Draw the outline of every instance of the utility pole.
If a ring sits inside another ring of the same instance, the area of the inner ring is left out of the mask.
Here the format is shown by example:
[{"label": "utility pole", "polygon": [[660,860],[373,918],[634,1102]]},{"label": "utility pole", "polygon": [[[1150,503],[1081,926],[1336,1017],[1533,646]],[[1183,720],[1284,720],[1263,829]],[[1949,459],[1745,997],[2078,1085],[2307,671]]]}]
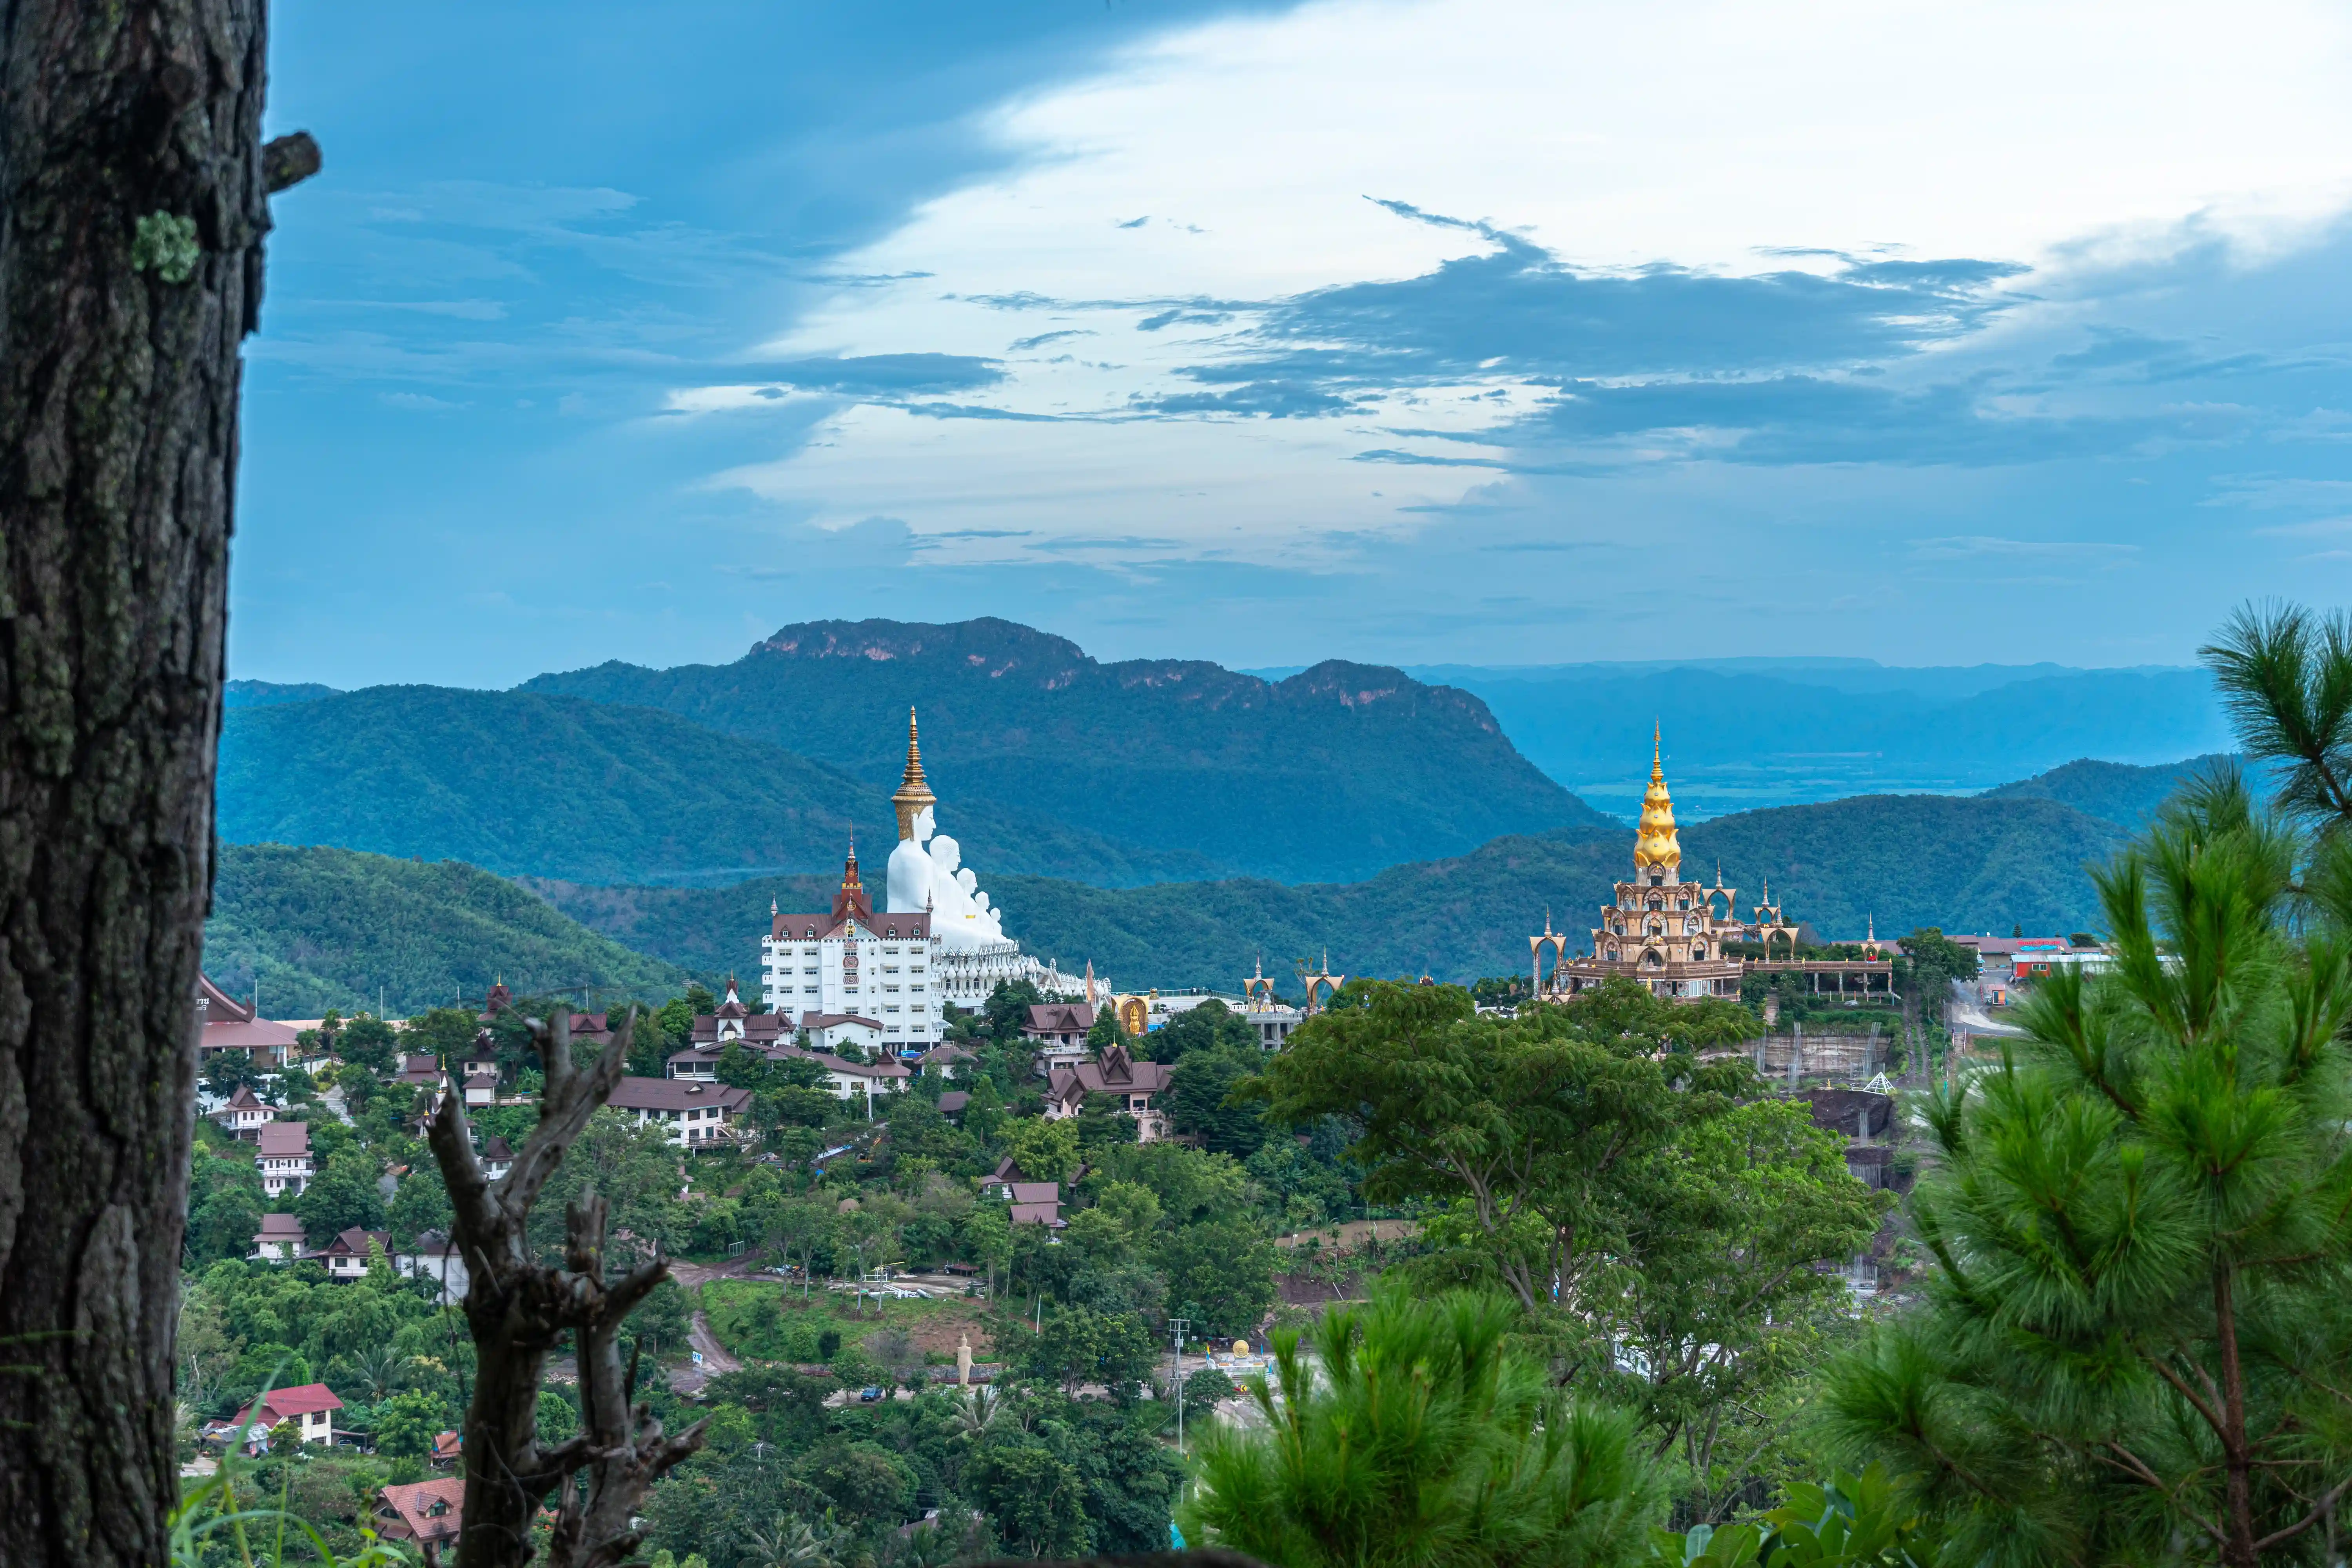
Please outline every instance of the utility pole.
[{"label": "utility pole", "polygon": [[1189,1320],[1171,1319],[1171,1378],[1175,1393],[1180,1455],[1185,1453],[1183,1409],[1183,1376],[1181,1369],[1181,1348],[1190,1327]]}]

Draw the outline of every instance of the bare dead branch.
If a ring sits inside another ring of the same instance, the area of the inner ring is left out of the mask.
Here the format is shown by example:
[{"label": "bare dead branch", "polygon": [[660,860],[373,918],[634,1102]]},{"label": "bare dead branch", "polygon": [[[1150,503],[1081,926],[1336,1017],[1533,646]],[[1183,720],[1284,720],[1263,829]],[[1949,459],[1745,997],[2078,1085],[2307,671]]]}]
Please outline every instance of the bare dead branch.
[{"label": "bare dead branch", "polygon": [[315,139],[307,132],[299,132],[270,140],[262,149],[263,183],[267,194],[275,195],[319,173],[322,165],[322,153]]},{"label": "bare dead branch", "polygon": [[[464,1307],[478,1352],[478,1375],[466,1428],[467,1493],[457,1568],[520,1568],[531,1557],[530,1530],[541,1506],[556,1498],[548,1559],[551,1568],[614,1568],[633,1553],[640,1539],[629,1523],[653,1482],[701,1445],[702,1425],[669,1436],[645,1402],[632,1403],[637,1368],[635,1355],[623,1367],[619,1337],[629,1312],[669,1274],[661,1256],[611,1282],[604,1274],[609,1205],[587,1186],[567,1206],[562,1266],[553,1268],[536,1258],[528,1240],[529,1216],[545,1184],[620,1079],[635,1018],[635,1007],[594,1066],[583,1071],[572,1062],[567,1016],[528,1022],[545,1074],[540,1120],[507,1176],[492,1184],[481,1172],[458,1093],[446,1093],[427,1131],[453,1203],[453,1232],[472,1274]],[[565,1442],[541,1449],[537,1441],[537,1404],[546,1356],[568,1332],[579,1364],[583,1431]]]}]

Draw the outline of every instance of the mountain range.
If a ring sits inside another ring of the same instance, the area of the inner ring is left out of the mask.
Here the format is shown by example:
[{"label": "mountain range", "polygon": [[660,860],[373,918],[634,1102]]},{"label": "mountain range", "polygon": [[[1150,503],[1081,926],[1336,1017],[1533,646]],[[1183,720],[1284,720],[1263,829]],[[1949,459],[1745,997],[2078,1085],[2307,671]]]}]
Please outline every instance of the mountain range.
[{"label": "mountain range", "polygon": [[[1270,972],[1289,976],[1295,960],[1321,956],[1351,972],[1463,980],[1518,970],[1548,911],[1555,929],[1585,933],[1616,880],[1631,874],[1632,833],[1617,829],[1501,837],[1465,855],[1397,865],[1360,882],[1290,885],[1254,878],[1110,889],[1045,878],[992,877],[989,889],[1024,948],[1073,967],[1088,960],[1123,986],[1233,988],[1261,954]],[[2095,891],[2082,867],[2110,853],[2125,831],[2053,799],[1883,796],[1733,815],[1683,830],[1685,873],[1711,883],[1718,862],[1745,914],[1766,892],[1827,938],[1904,935],[1921,924],[1971,931],[2072,931],[2099,925]],[[596,887],[531,879],[527,884],[566,914],[632,948],[703,973],[754,973],[771,900],[791,908],[826,908],[838,877],[760,878],[726,889]]]},{"label": "mountain range", "polygon": [[[940,816],[1031,952],[1099,965],[1131,985],[1229,984],[1262,954],[1276,973],[1325,948],[1342,968],[1458,978],[1517,971],[1547,909],[1560,931],[1580,931],[1627,863],[1629,831],[1537,770],[1514,740],[1609,767],[1595,794],[1631,813],[1654,712],[1659,712],[1690,868],[1741,887],[1743,909],[1770,886],[1789,913],[1829,936],[1899,935],[1916,925],[2075,931],[2100,924],[2084,865],[2103,858],[2209,754],[2154,765],[2055,756],[1972,797],[1955,789],[2004,754],[2046,755],[2063,735],[2133,742],[2209,731],[2196,671],[1891,670],[1859,660],[1780,660],[1421,673],[1341,663],[1256,675],[1185,660],[1095,661],[1066,640],[998,620],[945,626],[824,622],[784,627],[731,664],[657,670],[619,664],[541,677],[509,692],[231,683],[221,753],[222,885],[207,960],[285,998],[365,1000],[372,984],[415,1002],[497,979],[653,991],[754,966],[768,900],[823,908],[853,834],[877,860],[895,838],[887,800],[906,754],[899,711],[917,703]],[[1940,794],[1887,792],[1711,814],[1706,805],[1916,766],[1938,770]],[[1878,752],[1801,754],[1837,731]]]},{"label": "mountain range", "polygon": [[631,950],[569,919],[529,890],[479,868],[453,861],[422,862],[336,848],[223,844],[216,863],[213,913],[205,927],[204,966],[215,982],[242,999],[258,994],[266,1016],[316,1017],[331,1006],[349,1012],[383,1006],[394,1016],[481,995],[500,978],[521,994],[586,989],[589,996],[664,996],[683,989],[690,977],[682,967]]},{"label": "mountain range", "polygon": [[1406,673],[1476,694],[1529,761],[1592,805],[1631,821],[1645,780],[1629,763],[1659,721],[1678,807],[1688,820],[1750,808],[1876,794],[1979,792],[2089,755],[2133,764],[2158,764],[2228,747],[2231,734],[2206,671],[2192,668],[2074,669],[2050,665],[1894,669],[1866,660],[1759,658],[1657,664],[1613,664],[1532,668],[1413,667]]},{"label": "mountain range", "polygon": [[[525,691],[492,692],[427,687],[380,687],[302,700],[239,705],[226,711],[220,750],[217,831],[228,842],[330,845],[400,856],[459,859],[508,875],[540,874],[591,880],[724,882],[763,872],[836,868],[859,831],[896,839],[884,790],[766,742],[723,735],[670,712]],[[1184,850],[1139,851],[1093,833],[982,802],[956,820],[977,863],[1034,870],[1084,865],[1112,884],[1213,875],[1223,868]]]},{"label": "mountain range", "polygon": [[[1088,831],[1147,855],[1191,854],[1214,866],[1286,880],[1360,877],[1405,860],[1465,851],[1497,835],[1606,821],[1521,756],[1483,701],[1463,691],[1423,684],[1394,669],[1330,660],[1274,683],[1202,661],[1140,659],[1101,664],[1065,638],[989,617],[949,626],[828,621],[786,626],[731,664],[657,670],[617,663],[533,679],[521,690],[667,710],[723,734],[761,740],[844,770],[887,795],[900,774],[907,742],[898,716],[918,708],[941,829],[961,835],[983,802]],[[1077,881],[1115,881],[1073,861],[1054,869]]]}]

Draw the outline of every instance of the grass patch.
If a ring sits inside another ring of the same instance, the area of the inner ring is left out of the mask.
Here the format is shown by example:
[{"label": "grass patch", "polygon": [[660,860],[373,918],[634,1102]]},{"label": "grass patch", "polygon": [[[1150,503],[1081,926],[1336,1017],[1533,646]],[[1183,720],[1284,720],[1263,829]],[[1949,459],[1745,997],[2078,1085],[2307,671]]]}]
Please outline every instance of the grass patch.
[{"label": "grass patch", "polygon": [[808,1363],[829,1359],[822,1351],[826,1333],[838,1335],[835,1352],[860,1348],[870,1335],[886,1329],[904,1331],[934,1364],[951,1362],[959,1334],[970,1334],[976,1356],[983,1356],[988,1342],[981,1302],[966,1300],[868,1300],[862,1315],[851,1316],[851,1298],[820,1289],[813,1291],[804,1304],[797,1288],[753,1280],[715,1279],[701,1287],[701,1305],[713,1333],[728,1351],[741,1358]]}]

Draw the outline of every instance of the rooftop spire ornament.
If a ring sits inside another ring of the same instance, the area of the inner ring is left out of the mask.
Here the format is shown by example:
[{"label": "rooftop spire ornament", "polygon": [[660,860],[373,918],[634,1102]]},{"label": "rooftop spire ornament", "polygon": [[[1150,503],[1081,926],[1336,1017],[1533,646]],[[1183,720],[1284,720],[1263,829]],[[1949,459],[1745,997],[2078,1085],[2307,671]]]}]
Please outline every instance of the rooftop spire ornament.
[{"label": "rooftop spire ornament", "polygon": [[910,706],[907,758],[901,784],[891,798],[897,816],[899,840],[903,842],[916,837],[916,817],[922,811],[936,805],[936,798],[928,784],[919,753],[916,710]]}]

